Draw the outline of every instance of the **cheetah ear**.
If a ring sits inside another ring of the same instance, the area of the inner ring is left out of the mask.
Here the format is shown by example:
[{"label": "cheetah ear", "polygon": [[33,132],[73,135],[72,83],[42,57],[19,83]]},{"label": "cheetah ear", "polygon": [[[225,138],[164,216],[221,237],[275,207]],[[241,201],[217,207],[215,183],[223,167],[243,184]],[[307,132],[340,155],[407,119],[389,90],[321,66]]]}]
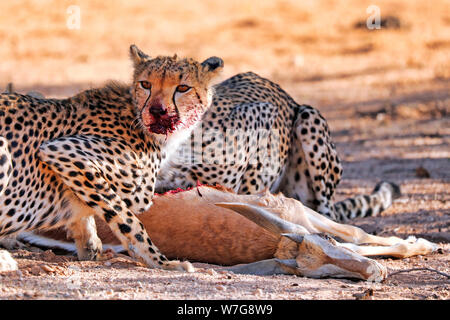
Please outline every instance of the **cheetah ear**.
[{"label": "cheetah ear", "polygon": [[208,73],[210,74],[210,78],[212,78],[219,74],[220,72],[223,68],[224,67],[224,63],[222,59],[214,56],[207,59],[201,63],[203,73]]},{"label": "cheetah ear", "polygon": [[137,46],[133,44],[133,45],[130,46],[130,56],[132,60],[135,67],[144,61],[148,60],[151,58],[149,56],[140,50]]}]

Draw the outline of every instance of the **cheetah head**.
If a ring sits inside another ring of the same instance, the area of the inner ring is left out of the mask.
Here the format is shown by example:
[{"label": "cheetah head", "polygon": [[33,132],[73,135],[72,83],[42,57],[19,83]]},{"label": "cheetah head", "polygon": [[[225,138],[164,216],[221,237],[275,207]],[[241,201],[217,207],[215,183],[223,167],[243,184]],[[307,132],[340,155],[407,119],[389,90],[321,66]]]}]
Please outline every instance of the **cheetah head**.
[{"label": "cheetah head", "polygon": [[220,58],[212,57],[200,63],[192,59],[162,56],[151,58],[133,44],[130,48],[130,55],[134,65],[134,74],[132,94],[141,125],[146,128],[147,132],[154,135],[170,136],[176,132],[193,127],[200,119],[211,103],[212,95],[211,82],[223,68],[223,62]]}]

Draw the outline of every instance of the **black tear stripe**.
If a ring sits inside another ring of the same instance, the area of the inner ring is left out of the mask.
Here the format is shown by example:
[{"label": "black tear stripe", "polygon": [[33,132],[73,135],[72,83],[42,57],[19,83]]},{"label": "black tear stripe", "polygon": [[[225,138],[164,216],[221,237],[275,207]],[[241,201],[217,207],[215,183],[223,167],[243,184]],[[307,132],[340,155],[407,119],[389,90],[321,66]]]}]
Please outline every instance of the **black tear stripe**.
[{"label": "black tear stripe", "polygon": [[144,103],[144,105],[142,109],[140,110],[139,115],[142,120],[142,114],[146,107],[149,100],[151,96],[151,90],[150,93]]},{"label": "black tear stripe", "polygon": [[197,97],[197,98],[200,102],[201,105],[203,105],[203,103],[200,96],[199,95],[197,91],[195,92]]},{"label": "black tear stripe", "polygon": [[180,119],[180,113],[178,107],[177,107],[175,99],[176,91],[175,91],[172,98],[173,106],[174,104],[175,109],[178,119]]}]

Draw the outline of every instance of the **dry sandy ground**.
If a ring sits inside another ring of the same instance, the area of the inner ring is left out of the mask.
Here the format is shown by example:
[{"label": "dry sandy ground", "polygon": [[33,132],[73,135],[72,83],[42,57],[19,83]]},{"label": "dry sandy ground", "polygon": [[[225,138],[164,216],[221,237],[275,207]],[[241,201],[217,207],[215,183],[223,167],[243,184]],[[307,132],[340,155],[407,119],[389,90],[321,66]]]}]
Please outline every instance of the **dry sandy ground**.
[{"label": "dry sandy ground", "polygon": [[[169,54],[190,55],[199,59],[219,54],[225,61],[224,78],[236,73],[251,70],[278,82],[299,102],[313,104],[327,118],[344,165],[344,176],[337,192],[338,199],[370,191],[379,180],[390,180],[401,185],[404,196],[381,216],[355,220],[354,224],[379,235],[418,236],[441,243],[443,250],[432,255],[401,260],[385,259],[380,261],[393,270],[426,267],[449,273],[450,209],[450,14],[448,1],[376,1],[383,18],[392,15],[399,19],[398,28],[391,24],[374,31],[354,26],[367,19],[366,8],[374,1],[232,1],[202,2],[148,1],[144,2],[114,1],[16,1],[0,3],[0,88],[13,81],[18,91],[39,90],[47,96],[60,97],[97,85],[108,79],[129,80],[131,73],[126,51],[132,42],[151,54]],[[21,250],[12,252],[20,266],[20,271],[0,274],[0,299],[354,299],[369,289],[373,289],[372,299],[450,299],[450,281],[437,273],[422,271],[398,274],[379,284],[329,279],[317,280],[291,276],[247,276],[216,272],[207,267],[194,274],[187,274],[147,269],[123,256],[102,262],[77,262],[73,257]],[[81,9],[81,29],[67,29],[67,8],[75,2]]]}]

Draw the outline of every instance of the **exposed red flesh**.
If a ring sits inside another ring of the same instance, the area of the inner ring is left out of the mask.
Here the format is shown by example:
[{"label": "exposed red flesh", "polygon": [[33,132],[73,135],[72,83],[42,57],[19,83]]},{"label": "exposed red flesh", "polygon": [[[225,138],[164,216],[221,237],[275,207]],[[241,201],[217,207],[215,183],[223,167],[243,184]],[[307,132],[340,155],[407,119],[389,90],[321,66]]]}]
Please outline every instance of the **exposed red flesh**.
[{"label": "exposed red flesh", "polygon": [[152,120],[150,124],[147,127],[149,131],[155,133],[160,134],[164,134],[171,133],[176,130],[176,127],[180,122],[178,115],[167,115],[157,116],[152,115]]}]

